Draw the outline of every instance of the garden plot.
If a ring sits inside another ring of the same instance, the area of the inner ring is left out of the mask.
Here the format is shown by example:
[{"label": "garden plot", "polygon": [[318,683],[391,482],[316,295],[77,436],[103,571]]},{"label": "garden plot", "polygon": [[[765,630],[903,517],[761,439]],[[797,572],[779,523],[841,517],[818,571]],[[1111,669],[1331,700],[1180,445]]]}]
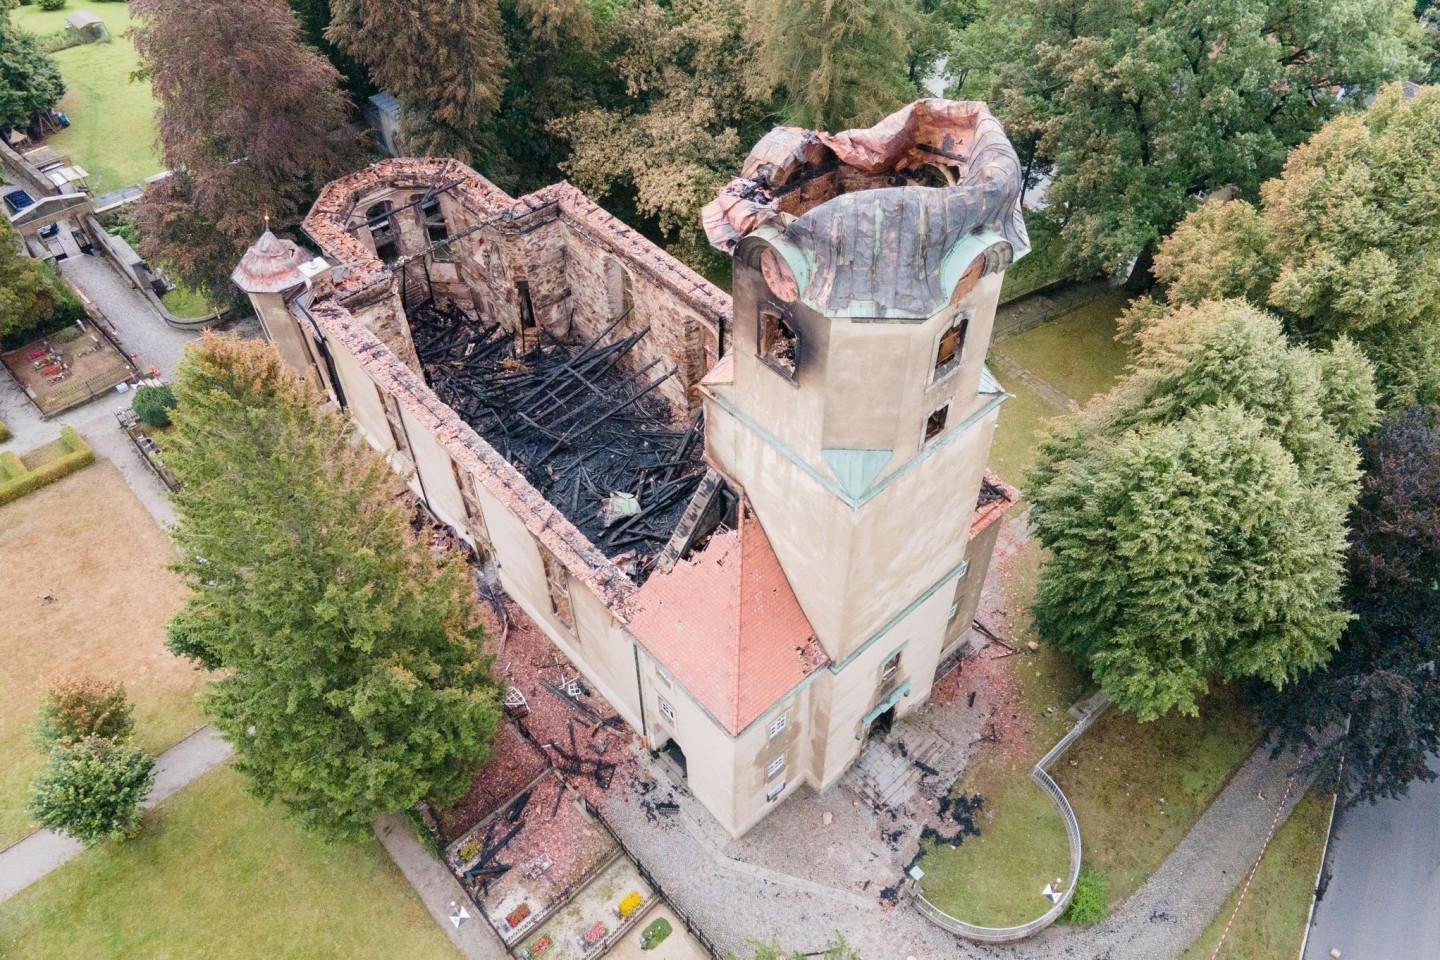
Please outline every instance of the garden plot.
[{"label": "garden plot", "polygon": [[112,343],[89,324],[82,328],[70,327],[0,355],[1,362],[43,414],[54,414],[110,390],[135,375],[129,362]]},{"label": "garden plot", "polygon": [[602,955],[610,944],[634,939],[649,922],[645,917],[647,910],[658,899],[628,858],[620,857],[598,874],[564,906],[529,936],[513,953],[523,960],[584,960]]}]

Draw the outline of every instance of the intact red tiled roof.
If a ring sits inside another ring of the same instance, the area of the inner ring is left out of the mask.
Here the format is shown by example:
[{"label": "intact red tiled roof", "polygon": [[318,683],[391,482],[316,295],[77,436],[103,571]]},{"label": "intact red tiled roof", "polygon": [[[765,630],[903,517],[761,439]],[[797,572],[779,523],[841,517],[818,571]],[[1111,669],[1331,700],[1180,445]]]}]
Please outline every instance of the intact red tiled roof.
[{"label": "intact red tiled roof", "polygon": [[635,597],[629,630],[677,682],[732,735],[737,735],[827,661],[758,519],[742,497],[739,530],[714,534],[704,549],[664,574],[654,573]]}]

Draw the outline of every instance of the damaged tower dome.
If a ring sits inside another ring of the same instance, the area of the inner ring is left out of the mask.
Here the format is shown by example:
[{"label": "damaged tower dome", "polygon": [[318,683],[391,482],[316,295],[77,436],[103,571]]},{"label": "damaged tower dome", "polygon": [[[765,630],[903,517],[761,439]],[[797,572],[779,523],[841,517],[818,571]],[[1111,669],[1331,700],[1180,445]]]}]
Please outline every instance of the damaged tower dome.
[{"label": "damaged tower dome", "polygon": [[1030,249],[1020,209],[1021,165],[1000,124],[983,103],[925,99],[911,104],[869,129],[829,134],[788,127],[775,128],[757,143],[737,177],[704,210],[704,228],[713,247],[739,257],[741,241],[750,236],[765,240],[774,252],[762,254],[761,266],[772,289],[831,317],[924,319],[951,300],[972,257],[965,237],[986,237],[984,275],[1003,269]]}]

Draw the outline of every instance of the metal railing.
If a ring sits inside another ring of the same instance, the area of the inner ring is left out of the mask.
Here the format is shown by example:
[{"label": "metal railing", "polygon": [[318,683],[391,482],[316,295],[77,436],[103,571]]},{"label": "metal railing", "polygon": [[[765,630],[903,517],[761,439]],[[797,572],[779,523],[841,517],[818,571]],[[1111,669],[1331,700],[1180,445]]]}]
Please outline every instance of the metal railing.
[{"label": "metal railing", "polygon": [[916,884],[907,892],[911,904],[922,916],[951,933],[974,941],[996,943],[1016,941],[1029,937],[1053,924],[1066,910],[1074,894],[1081,867],[1082,845],[1078,823],[1071,805],[1061,789],[1048,772],[1049,768],[1104,711],[1109,704],[1109,700],[1103,700],[1082,718],[1032,769],[1030,777],[1054,802],[1065,826],[1070,859],[1068,878],[1061,895],[1043,915],[1023,924],[1006,927],[989,927],[969,923],[952,916],[924,897]]}]

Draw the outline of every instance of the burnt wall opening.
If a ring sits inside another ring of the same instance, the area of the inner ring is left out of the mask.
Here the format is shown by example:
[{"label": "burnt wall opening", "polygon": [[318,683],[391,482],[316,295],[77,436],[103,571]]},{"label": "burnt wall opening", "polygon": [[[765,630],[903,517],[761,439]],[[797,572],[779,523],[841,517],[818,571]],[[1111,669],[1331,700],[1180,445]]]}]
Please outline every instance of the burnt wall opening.
[{"label": "burnt wall opening", "polygon": [[633,360],[650,327],[623,335],[617,333],[628,312],[585,342],[563,342],[544,329],[519,336],[497,324],[484,323],[456,305],[428,302],[409,312],[412,337],[425,378],[437,395],[507,460],[592,542],[640,584],[651,572],[705,475],[703,429],[699,411],[680,421],[657,388],[674,374],[673,365],[660,358],[639,366]]}]

